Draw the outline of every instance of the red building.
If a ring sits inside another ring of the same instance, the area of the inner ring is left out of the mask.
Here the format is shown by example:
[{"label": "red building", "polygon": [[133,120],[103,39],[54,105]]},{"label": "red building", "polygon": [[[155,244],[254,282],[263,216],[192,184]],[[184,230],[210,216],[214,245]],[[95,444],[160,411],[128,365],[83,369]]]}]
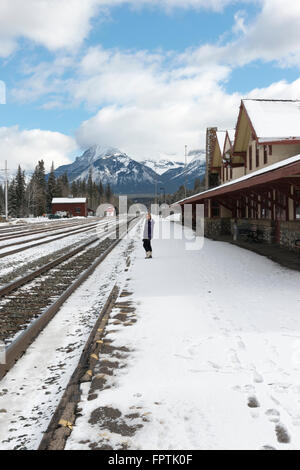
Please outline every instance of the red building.
[{"label": "red building", "polygon": [[88,207],[86,198],[54,198],[52,201],[52,214],[62,213],[66,213],[66,216],[70,215],[74,217],[88,217]]}]

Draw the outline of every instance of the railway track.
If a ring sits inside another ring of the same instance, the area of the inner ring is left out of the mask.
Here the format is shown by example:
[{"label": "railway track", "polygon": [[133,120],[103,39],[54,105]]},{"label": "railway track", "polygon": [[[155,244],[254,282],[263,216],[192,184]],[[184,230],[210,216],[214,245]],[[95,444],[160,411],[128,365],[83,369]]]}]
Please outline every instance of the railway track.
[{"label": "railway track", "polygon": [[[74,219],[55,221],[51,221],[47,219],[47,221],[33,224],[27,223],[22,224],[10,225],[2,228],[0,224],[0,234],[11,233],[12,233],[29,230],[37,230],[49,227],[56,225],[63,225],[61,224],[67,225],[71,223],[74,223]],[[81,219],[79,220],[75,219],[78,224],[86,221]]]},{"label": "railway track", "polygon": [[[94,230],[99,224],[99,222],[92,224],[85,227],[79,227],[71,230],[67,230],[59,233],[58,234],[48,235],[43,236],[36,239],[23,241],[3,246],[0,246],[0,251],[4,249],[8,249],[14,246],[23,245],[27,243],[34,242],[38,240],[43,240],[48,239],[45,241],[35,243],[2,253],[0,253],[0,259],[25,251],[29,249],[56,241],[74,235]],[[49,241],[50,236],[55,238],[51,238]]]},{"label": "railway track", "polygon": [[[14,281],[0,290],[0,340],[6,343],[6,365],[0,365],[0,379],[13,367],[15,363],[33,341],[55,315],[66,300],[90,275],[120,241],[119,236],[115,241],[107,238],[115,229],[115,224],[111,225],[111,230],[100,240],[96,237],[81,247],[27,275]],[[119,221],[117,232],[127,224],[126,231],[135,218],[127,222]]]}]

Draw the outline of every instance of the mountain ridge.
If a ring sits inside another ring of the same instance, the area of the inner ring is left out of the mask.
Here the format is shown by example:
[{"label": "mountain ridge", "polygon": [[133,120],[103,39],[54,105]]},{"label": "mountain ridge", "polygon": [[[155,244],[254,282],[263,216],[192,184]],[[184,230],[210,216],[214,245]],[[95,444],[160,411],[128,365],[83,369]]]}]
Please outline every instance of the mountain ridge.
[{"label": "mountain ridge", "polygon": [[60,166],[55,171],[55,175],[58,177],[67,172],[70,183],[79,179],[87,179],[91,170],[92,172],[92,179],[97,183],[101,182],[105,185],[109,183],[115,194],[136,194],[155,193],[155,186],[158,191],[163,190],[167,193],[174,193],[187,179],[187,188],[193,188],[195,179],[204,177],[205,169],[204,152],[200,150],[189,153],[193,158],[185,167],[184,163],[166,159],[156,160],[148,159],[140,162],[130,157],[125,153],[114,147],[105,147],[96,145],[84,151],[82,155],[77,157],[71,164]]}]

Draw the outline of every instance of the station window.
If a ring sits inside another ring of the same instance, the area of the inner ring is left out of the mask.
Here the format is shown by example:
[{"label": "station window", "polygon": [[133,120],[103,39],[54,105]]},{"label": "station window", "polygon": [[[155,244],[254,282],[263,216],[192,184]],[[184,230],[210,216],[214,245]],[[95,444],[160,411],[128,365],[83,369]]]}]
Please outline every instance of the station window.
[{"label": "station window", "polygon": [[253,166],[252,161],[252,144],[249,148],[249,170],[251,171]]},{"label": "station window", "polygon": [[256,168],[259,167],[260,162],[259,155],[259,148],[260,147],[256,146]]},{"label": "station window", "polygon": [[218,202],[212,201],[211,212],[212,219],[213,218],[220,217],[220,206]]},{"label": "station window", "polygon": [[80,214],[81,212],[81,208],[80,207],[76,207],[75,210],[76,214]]},{"label": "station window", "polygon": [[269,145],[269,155],[272,156],[272,145]]}]

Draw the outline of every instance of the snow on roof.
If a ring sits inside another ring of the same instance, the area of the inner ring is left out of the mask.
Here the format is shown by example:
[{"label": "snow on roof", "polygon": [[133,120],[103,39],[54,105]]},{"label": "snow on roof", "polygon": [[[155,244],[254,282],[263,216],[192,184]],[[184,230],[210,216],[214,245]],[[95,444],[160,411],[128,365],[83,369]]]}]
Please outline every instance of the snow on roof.
[{"label": "snow on roof", "polygon": [[53,198],[52,200],[52,204],[68,204],[72,203],[76,204],[81,203],[86,203],[87,201],[87,199],[85,198]]},{"label": "snow on roof", "polygon": [[226,135],[226,131],[217,131],[217,137],[220,148],[221,154],[223,154],[225,141]]},{"label": "snow on roof", "polygon": [[300,139],[300,101],[267,100],[257,100],[245,99],[243,102],[249,117],[251,121],[257,136],[260,142],[268,142],[282,140],[293,140]]},{"label": "snow on roof", "polygon": [[176,204],[192,199],[198,196],[202,196],[203,195],[220,189],[229,186],[236,184],[260,175],[265,173],[270,172],[288,165],[293,163],[300,162],[300,155],[297,155],[284,160],[283,160],[259,170],[253,172],[245,175],[242,177],[233,180],[216,187],[194,195],[182,200],[178,201]]}]

